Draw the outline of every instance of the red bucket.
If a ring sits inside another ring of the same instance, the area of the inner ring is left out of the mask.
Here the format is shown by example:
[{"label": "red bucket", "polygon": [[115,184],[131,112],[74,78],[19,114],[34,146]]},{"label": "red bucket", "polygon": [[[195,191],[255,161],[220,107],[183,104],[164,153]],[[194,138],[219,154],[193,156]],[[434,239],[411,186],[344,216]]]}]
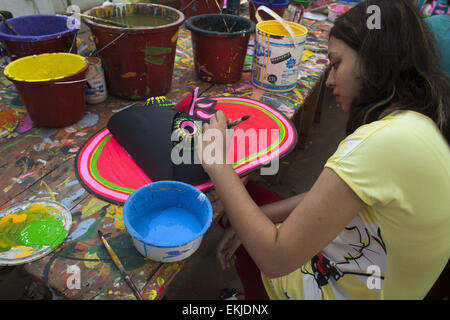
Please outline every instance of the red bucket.
[{"label": "red bucket", "polygon": [[168,24],[152,26],[125,28],[97,23],[85,18],[86,24],[90,27],[96,45],[98,56],[102,59],[108,90],[111,94],[125,99],[138,100],[164,95],[169,91],[171,86],[179,27],[184,21],[184,16],[182,12],[168,6],[137,3],[139,4],[124,4],[110,5],[103,7],[95,7],[87,11],[87,15],[106,19],[114,17],[126,17],[135,16],[149,19],[149,25],[151,18],[165,19]]},{"label": "red bucket", "polygon": [[9,80],[13,82],[35,126],[50,127],[64,127],[72,124],[81,119],[85,109],[85,76],[88,66],[84,57],[78,55],[66,53],[51,53],[24,57],[10,63],[4,70],[5,75]]},{"label": "red bucket", "polygon": [[[195,68],[197,76],[204,81],[216,83],[230,83],[238,81],[241,77],[243,67],[250,35],[255,32],[255,24],[246,18],[235,15],[221,14],[208,14],[191,17],[186,22],[186,28],[190,30],[192,34],[192,42]],[[228,32],[227,28],[232,31]]]}]

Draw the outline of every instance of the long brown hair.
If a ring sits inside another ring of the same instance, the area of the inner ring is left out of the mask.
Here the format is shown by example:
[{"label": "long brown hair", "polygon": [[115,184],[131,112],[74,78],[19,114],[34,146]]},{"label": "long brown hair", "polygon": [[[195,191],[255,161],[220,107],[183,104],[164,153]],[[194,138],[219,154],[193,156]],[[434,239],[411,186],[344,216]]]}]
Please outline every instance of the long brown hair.
[{"label": "long brown hair", "polygon": [[[347,134],[354,132],[359,126],[379,119],[396,110],[412,110],[423,114],[431,118],[436,124],[449,144],[450,138],[450,79],[440,70],[439,59],[431,33],[410,0],[365,0],[338,18],[330,32],[330,36],[340,39],[353,49],[358,52],[360,59],[362,87],[361,91],[351,105],[346,130]],[[366,9],[372,5],[378,6],[380,15],[381,28],[369,28],[367,22],[372,13]]]}]

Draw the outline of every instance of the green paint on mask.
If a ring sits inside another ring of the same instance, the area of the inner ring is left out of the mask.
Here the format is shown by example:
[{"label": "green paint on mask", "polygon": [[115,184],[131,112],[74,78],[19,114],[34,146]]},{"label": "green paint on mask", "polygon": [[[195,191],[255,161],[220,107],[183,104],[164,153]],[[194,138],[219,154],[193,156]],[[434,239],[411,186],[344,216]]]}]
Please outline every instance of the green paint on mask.
[{"label": "green paint on mask", "polygon": [[44,245],[49,246],[53,249],[61,243],[64,239],[67,234],[67,230],[63,229],[63,224],[61,220],[56,220],[52,218],[44,218],[30,224],[23,229],[20,233],[20,240],[24,246],[30,246],[39,247],[40,250]]}]

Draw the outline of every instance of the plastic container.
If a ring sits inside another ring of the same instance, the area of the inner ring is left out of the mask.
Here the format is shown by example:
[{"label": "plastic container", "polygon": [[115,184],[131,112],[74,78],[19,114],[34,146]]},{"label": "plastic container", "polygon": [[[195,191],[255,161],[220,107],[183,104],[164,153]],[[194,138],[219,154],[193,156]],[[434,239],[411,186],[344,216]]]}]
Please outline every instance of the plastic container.
[{"label": "plastic container", "polygon": [[89,67],[87,72],[86,91],[86,102],[89,104],[95,104],[103,102],[107,99],[107,91],[105,77],[100,58],[94,57],[88,57],[87,60]]},{"label": "plastic container", "polygon": [[4,22],[0,22],[0,38],[4,43],[9,56],[13,60],[26,56],[57,52],[77,53],[76,42],[76,35],[79,29],[73,28],[68,21],[69,17],[53,15],[30,15],[7,19],[11,25],[21,36],[16,35],[9,29],[8,29]]},{"label": "plastic container", "polygon": [[307,32],[307,28],[299,24],[293,22],[285,21],[273,11],[263,5],[257,9],[256,18],[260,21],[259,11],[264,11],[272,16],[276,20],[261,21],[256,26],[255,48],[252,66],[252,83],[256,86],[268,90],[278,92],[286,92],[295,88],[297,83]]},{"label": "plastic container", "polygon": [[4,73],[7,78],[13,82],[35,126],[50,127],[64,127],[72,124],[78,121],[83,115],[85,108],[85,76],[88,66],[84,57],[78,55],[66,53],[52,53],[32,56],[24,57],[12,62],[5,68]]},{"label": "plastic container", "polygon": [[[221,14],[207,14],[189,18],[186,22],[186,28],[190,30],[192,34],[192,42],[194,57],[194,63],[197,76],[204,81],[216,83],[229,83],[238,81],[241,76],[247,50],[250,34],[254,33],[255,29],[255,24],[247,18],[235,15]],[[231,32],[226,31],[228,26]]]},{"label": "plastic container", "polygon": [[138,4],[118,4],[92,8],[85,14],[106,19],[113,17],[144,16],[149,18],[149,24],[153,23],[152,19],[166,20],[167,24],[163,25],[126,28],[98,23],[88,19],[83,20],[89,27],[93,35],[98,54],[102,61],[109,93],[121,98],[133,100],[142,100],[150,97],[165,95],[170,89],[173,75],[173,71],[179,27],[184,21],[184,16],[182,12],[173,8],[161,5],[136,3]]},{"label": "plastic container", "polygon": [[213,214],[212,206],[208,198],[196,188],[188,184],[176,181],[159,181],[141,187],[131,194],[126,201],[123,210],[123,219],[125,227],[131,236],[137,250],[144,256],[152,260],[162,262],[173,262],[182,260],[192,255],[200,245],[204,234],[211,225]]},{"label": "plastic container", "polygon": [[[258,7],[263,6],[265,6],[269,8],[275,12],[281,17],[283,17],[284,13],[287,8],[289,4],[289,0],[249,0],[249,16],[251,20],[255,23],[259,22],[257,21],[255,17],[255,13]],[[268,20],[273,20],[273,17],[266,13],[262,12],[260,16],[263,21]]]}]

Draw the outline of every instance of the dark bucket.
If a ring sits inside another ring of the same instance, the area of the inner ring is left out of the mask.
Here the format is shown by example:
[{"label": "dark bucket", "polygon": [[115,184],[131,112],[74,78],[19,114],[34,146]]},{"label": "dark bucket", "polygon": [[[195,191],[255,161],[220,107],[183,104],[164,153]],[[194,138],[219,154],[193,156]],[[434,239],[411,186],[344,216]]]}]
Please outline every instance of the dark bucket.
[{"label": "dark bucket", "polygon": [[[222,14],[208,14],[191,17],[186,22],[186,28],[190,30],[192,34],[192,41],[194,56],[195,69],[198,77],[204,81],[216,83],[230,83],[238,81],[241,76],[247,50],[250,34],[255,33],[255,24],[250,20],[246,18],[234,15]],[[227,32],[227,25],[231,32]]]},{"label": "dark bucket", "polygon": [[182,12],[168,6],[137,3],[139,4],[120,4],[101,7],[95,7],[87,11],[86,15],[107,19],[113,17],[143,16],[151,18],[165,19],[171,22],[165,25],[125,28],[97,23],[87,19],[84,20],[91,30],[93,35],[98,55],[102,61],[105,72],[108,90],[111,94],[125,99],[138,100],[163,95],[169,91],[171,86],[179,27],[184,21],[184,16]]},{"label": "dark bucket", "polygon": [[9,56],[13,60],[27,56],[45,53],[62,52],[68,53],[71,52],[76,53],[76,35],[79,29],[72,26],[69,21],[69,17],[54,15],[30,15],[7,19],[11,25],[21,36],[15,35],[2,21],[0,24],[0,38],[4,43]]},{"label": "dark bucket", "polygon": [[[289,0],[249,0],[249,15],[250,19],[254,22],[257,23],[255,16],[256,9],[260,6],[265,6],[276,12],[280,17],[283,17],[284,13],[284,12],[287,8],[289,4]],[[267,20],[275,20],[270,15],[264,12],[260,12],[261,19],[264,21]]]}]

